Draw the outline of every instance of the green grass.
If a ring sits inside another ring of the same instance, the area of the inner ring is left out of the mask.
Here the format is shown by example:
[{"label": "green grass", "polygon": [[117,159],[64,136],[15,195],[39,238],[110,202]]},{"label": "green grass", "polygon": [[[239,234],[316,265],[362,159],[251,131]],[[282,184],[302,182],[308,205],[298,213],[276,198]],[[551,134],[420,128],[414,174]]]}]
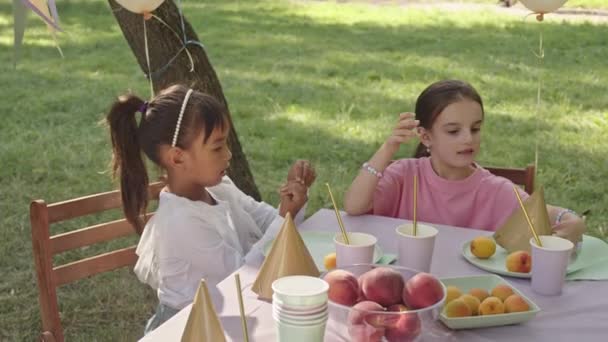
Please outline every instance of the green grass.
[{"label": "green grass", "polygon": [[[580,211],[591,209],[588,224],[591,235],[602,236],[608,214],[607,170],[608,99],[604,94],[608,83],[606,26],[548,20],[541,24],[491,12],[468,16],[441,11],[320,2],[252,1],[216,1],[205,4],[186,0],[185,13],[198,32],[221,79],[244,148],[265,201],[277,204],[276,190],[294,158],[310,158],[318,169],[318,180],[311,192],[309,214],[330,204],[322,184],[330,181],[339,200],[360,166],[386,138],[399,112],[413,109],[415,98],[426,85],[441,78],[467,79],[481,91],[487,110],[481,164],[504,166],[523,166],[533,161],[535,138],[541,139],[538,184],[544,184],[547,201]],[[54,201],[110,189],[114,187],[107,172],[110,155],[108,133],[98,123],[114,97],[129,88],[145,96],[148,87],[105,1],[74,1],[58,3],[66,33],[59,36],[66,58],[60,59],[45,29],[36,18],[30,18],[21,64],[12,70],[12,8],[7,2],[0,5],[0,81],[2,85],[0,133],[0,261],[0,341],[34,340],[40,328],[28,214],[28,201],[38,198]],[[59,289],[62,320],[69,341],[136,340],[155,305],[154,293],[138,282],[129,270],[123,270],[76,283]],[[538,117],[535,113],[537,61],[533,54],[541,27],[544,31],[543,106]],[[97,247],[60,256],[56,262],[98,251]],[[55,232],[72,228],[89,220],[58,227]],[[414,145],[403,147],[400,156],[408,156]],[[535,134],[536,118],[541,129]]]},{"label": "green grass", "polygon": [[[564,3],[563,8],[572,8],[593,9],[608,9],[608,0],[568,0]],[[462,3],[471,2],[493,4],[498,3],[498,0],[475,0],[449,1],[446,2],[464,2]],[[436,1],[442,1],[438,0]]]},{"label": "green grass", "polygon": [[599,9],[608,9],[608,1],[606,0],[568,0],[564,5],[565,7],[576,8]]}]

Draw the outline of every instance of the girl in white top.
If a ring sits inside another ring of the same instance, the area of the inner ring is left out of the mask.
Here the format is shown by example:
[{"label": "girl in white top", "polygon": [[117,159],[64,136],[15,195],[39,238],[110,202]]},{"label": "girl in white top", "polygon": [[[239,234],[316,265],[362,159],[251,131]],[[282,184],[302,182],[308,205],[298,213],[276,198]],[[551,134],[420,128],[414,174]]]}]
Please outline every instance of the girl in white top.
[{"label": "girl in white top", "polygon": [[[133,95],[121,96],[106,116],[110,127],[113,150],[113,171],[120,179],[124,213],[127,219],[142,236],[136,251],[139,258],[134,270],[140,280],[150,285],[157,293],[159,304],[156,312],[145,327],[146,334],[192,302],[201,278],[205,279],[213,295],[216,284],[250,259],[259,258],[264,244],[275,237],[286,213],[290,212],[299,222],[303,217],[308,188],[315,179],[314,170],[307,161],[297,161],[289,171],[287,183],[280,188],[281,205],[278,210],[263,202],[258,202],[238,189],[226,174],[231,156],[227,141],[230,125],[223,106],[212,97],[181,86],[173,86],[159,93],[149,104]],[[143,227],[142,214],[146,211],[148,178],[141,151],[153,162],[167,172],[167,185],[160,194],[158,210],[149,222]],[[143,113],[138,125],[135,117],[138,111]]]}]

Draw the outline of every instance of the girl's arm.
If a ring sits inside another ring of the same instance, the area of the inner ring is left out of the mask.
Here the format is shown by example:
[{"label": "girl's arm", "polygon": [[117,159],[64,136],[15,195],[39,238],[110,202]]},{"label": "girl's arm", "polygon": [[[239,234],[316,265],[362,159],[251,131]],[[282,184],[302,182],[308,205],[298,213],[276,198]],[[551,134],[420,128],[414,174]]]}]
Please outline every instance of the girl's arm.
[{"label": "girl's arm", "polygon": [[547,209],[554,233],[558,236],[572,241],[575,245],[582,240],[582,236],[586,230],[586,226],[584,220],[573,212],[571,210],[551,205],[547,205]]},{"label": "girl's arm", "polygon": [[360,215],[369,212],[373,207],[373,195],[383,172],[390,163],[394,155],[398,150],[401,144],[407,142],[417,135],[415,129],[418,125],[418,120],[414,120],[415,115],[412,113],[402,113],[391,135],[387,140],[372,157],[361,169],[347,191],[344,198],[344,208],[347,213],[351,215]]},{"label": "girl's arm", "polygon": [[[361,169],[344,196],[344,208],[347,213],[351,215],[361,215],[370,211],[373,206],[373,195],[382,173],[390,163],[396,150],[393,146],[388,145],[385,142],[380,148],[365,165]],[[374,175],[373,170],[379,173]]]}]

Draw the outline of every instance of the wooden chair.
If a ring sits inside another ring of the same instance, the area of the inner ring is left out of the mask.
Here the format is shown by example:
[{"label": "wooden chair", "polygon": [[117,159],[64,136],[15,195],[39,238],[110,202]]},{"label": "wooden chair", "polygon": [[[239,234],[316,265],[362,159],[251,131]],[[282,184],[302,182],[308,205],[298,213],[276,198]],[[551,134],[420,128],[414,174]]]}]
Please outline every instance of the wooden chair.
[{"label": "wooden chair", "polygon": [[484,167],[486,169],[492,173],[492,174],[506,178],[510,180],[514,183],[518,185],[522,185],[527,193],[531,195],[534,190],[534,186],[535,168],[534,164],[530,164],[525,168],[506,168]]},{"label": "wooden chair", "polygon": [[[32,234],[33,253],[36,271],[43,331],[40,337],[42,341],[64,342],[64,337],[59,314],[56,291],[57,287],[80,279],[126,266],[134,265],[137,259],[135,252],[136,246],[120,249],[79,260],[58,266],[53,266],[53,256],[66,251],[135,234],[134,228],[124,219],[107,222],[51,236],[50,231],[50,224],[56,223],[121,207],[122,203],[119,190],[101,193],[46,205],[44,200],[33,200],[30,205],[30,215]],[[158,182],[149,185],[148,196],[150,200],[157,200],[164,183]],[[150,218],[153,213],[146,213],[146,220]]]}]

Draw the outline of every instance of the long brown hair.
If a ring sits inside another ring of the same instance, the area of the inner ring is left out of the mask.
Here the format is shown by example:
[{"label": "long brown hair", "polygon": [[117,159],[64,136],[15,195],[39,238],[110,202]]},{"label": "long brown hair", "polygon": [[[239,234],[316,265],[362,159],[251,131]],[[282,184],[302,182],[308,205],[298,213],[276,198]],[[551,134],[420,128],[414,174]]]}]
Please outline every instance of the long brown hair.
[{"label": "long brown hair", "polygon": [[[448,106],[453,103],[466,99],[474,101],[480,104],[483,113],[484,112],[482,100],[478,93],[469,83],[458,80],[441,80],[430,85],[425,89],[421,93],[416,101],[415,112],[416,119],[420,121],[419,126],[424,128],[430,130],[440,113]],[[419,142],[414,154],[414,158],[430,156],[426,146]]]},{"label": "long brown hair", "polygon": [[[112,169],[114,178],[119,178],[124,213],[126,218],[140,235],[143,230],[143,221],[141,215],[145,213],[148,202],[147,191],[149,180],[143,157],[142,152],[153,162],[161,167],[159,152],[160,145],[171,145],[182,103],[189,88],[182,85],[174,85],[162,91],[148,103],[133,94],[122,95],[115,101],[106,117],[110,130],[113,152]],[[213,97],[199,92],[194,91],[191,95],[183,114],[176,146],[183,149],[189,148],[194,138],[204,130],[204,143],[208,139],[212,131],[216,128],[224,129],[228,124],[225,107]],[[138,111],[142,112],[141,118],[138,125],[136,117]]]}]

